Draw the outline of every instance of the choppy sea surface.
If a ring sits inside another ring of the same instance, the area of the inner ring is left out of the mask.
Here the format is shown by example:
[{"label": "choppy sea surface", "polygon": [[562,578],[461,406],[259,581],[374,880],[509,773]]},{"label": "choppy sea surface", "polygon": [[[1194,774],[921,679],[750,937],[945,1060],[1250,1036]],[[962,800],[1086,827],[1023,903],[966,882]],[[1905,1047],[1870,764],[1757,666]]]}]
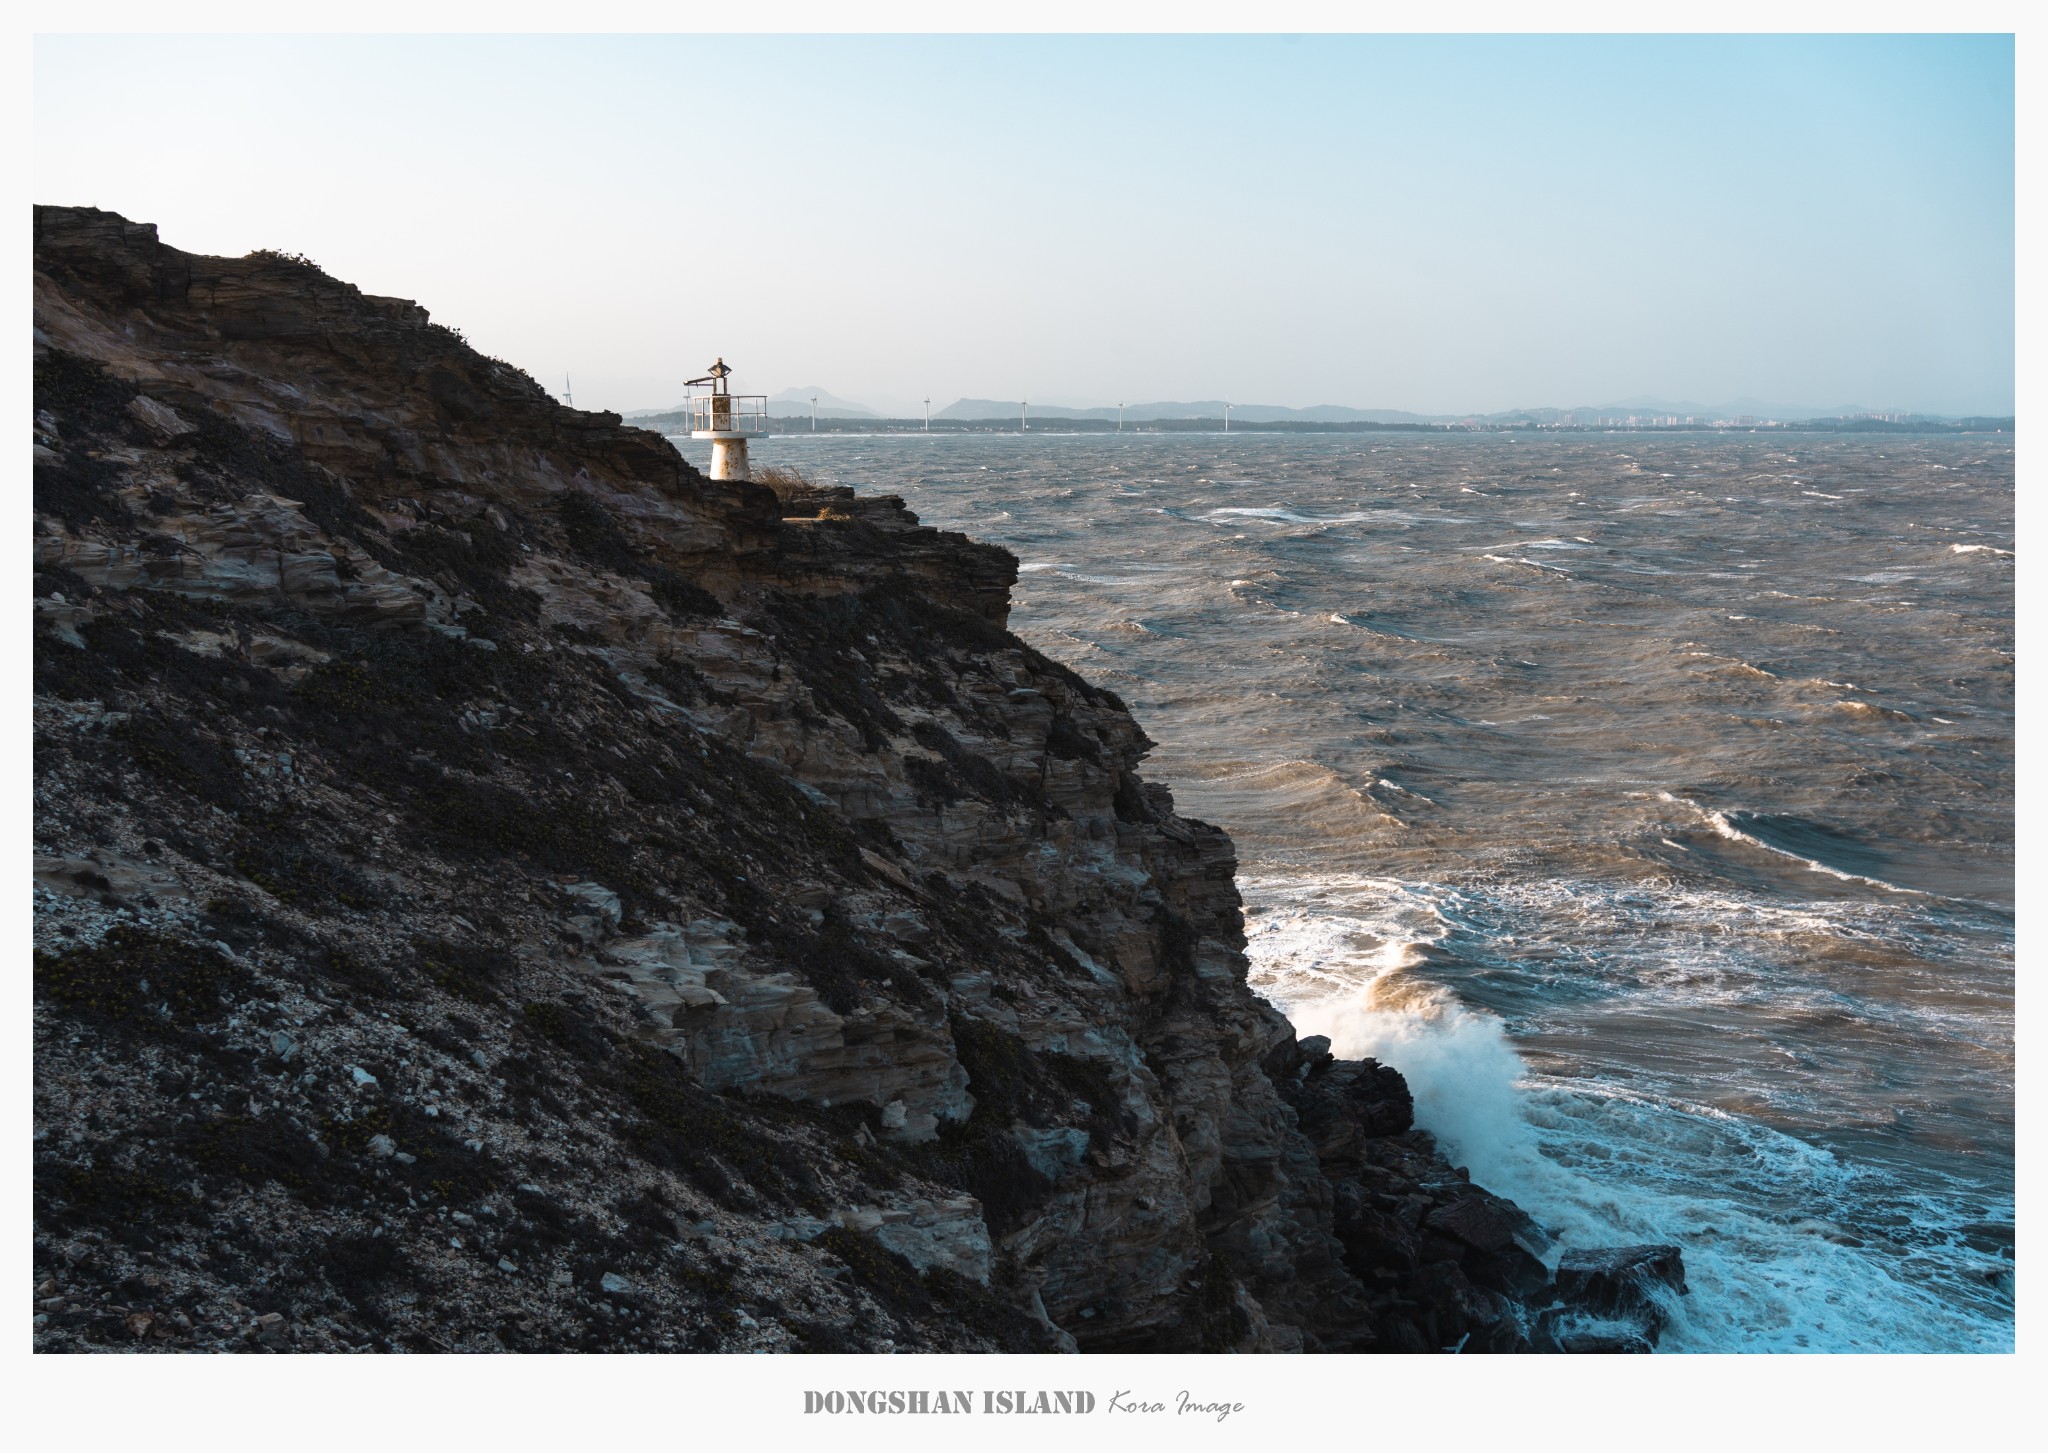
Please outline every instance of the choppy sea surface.
[{"label": "choppy sea surface", "polygon": [[1375,1055],[1406,1072],[1421,1119],[1483,1185],[1516,1199],[1567,1244],[1682,1243],[1692,1292],[1663,1344],[1669,1350],[2011,1350],[2014,1336],[2014,458],[2009,438],[1760,435],[1382,436],[1239,434],[783,436],[756,445],[756,462],[903,498],[927,522],[1007,545],[1023,561],[1012,628],[1124,698],[1159,744],[1146,773],[1238,842],[1255,988],[1346,1056]]}]

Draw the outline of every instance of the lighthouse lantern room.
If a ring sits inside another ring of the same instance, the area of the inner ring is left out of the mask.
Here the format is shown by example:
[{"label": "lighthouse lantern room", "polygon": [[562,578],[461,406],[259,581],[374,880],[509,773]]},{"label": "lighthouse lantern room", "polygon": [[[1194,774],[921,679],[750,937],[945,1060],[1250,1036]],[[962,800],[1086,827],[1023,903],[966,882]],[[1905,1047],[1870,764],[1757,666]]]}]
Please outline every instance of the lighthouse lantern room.
[{"label": "lighthouse lantern room", "polygon": [[689,380],[689,388],[708,388],[708,392],[690,396],[691,438],[712,440],[713,449],[709,477],[715,480],[750,480],[748,439],[767,434],[766,395],[737,395],[729,392],[727,381],[732,371],[720,357],[703,378]]}]

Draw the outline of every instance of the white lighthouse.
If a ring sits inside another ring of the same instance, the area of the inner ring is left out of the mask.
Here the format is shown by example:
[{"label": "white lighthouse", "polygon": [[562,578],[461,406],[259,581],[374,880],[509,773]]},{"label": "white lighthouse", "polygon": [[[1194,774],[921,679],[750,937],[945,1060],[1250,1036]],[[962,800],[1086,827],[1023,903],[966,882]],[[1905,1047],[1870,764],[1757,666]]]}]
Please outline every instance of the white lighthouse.
[{"label": "white lighthouse", "polygon": [[710,392],[691,396],[692,439],[711,439],[713,447],[709,477],[715,480],[750,480],[748,438],[766,434],[766,397],[762,395],[735,395],[728,392],[727,380],[732,370],[719,358],[703,378],[689,380],[689,388],[708,387]]}]

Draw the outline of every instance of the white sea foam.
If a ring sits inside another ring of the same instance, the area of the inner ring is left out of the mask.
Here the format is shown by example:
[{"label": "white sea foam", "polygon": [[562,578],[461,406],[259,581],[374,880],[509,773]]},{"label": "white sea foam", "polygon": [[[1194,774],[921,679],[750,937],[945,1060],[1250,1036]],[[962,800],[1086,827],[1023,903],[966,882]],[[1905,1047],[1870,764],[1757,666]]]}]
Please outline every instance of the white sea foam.
[{"label": "white sea foam", "polygon": [[2009,557],[2015,552],[1986,545],[1976,544],[1957,544],[1950,545],[1951,552],[1957,554],[1966,554],[1982,552],[1988,552],[1994,555]]},{"label": "white sea foam", "polygon": [[[1673,1351],[2011,1349],[2011,1324],[1983,1300],[1984,1260],[1933,1237],[1899,1245],[1849,1233],[1841,1222],[1887,1189],[1823,1149],[1725,1113],[1532,1074],[1495,1016],[1472,1010],[1411,974],[1459,918],[1455,890],[1364,878],[1333,878],[1312,882],[1248,881],[1252,983],[1284,1009],[1301,1034],[1326,1034],[1342,1058],[1372,1057],[1401,1069],[1415,1098],[1417,1121],[1482,1185],[1523,1205],[1564,1247],[1671,1241],[1682,1245],[1692,1296],[1673,1300],[1663,1348]],[[1914,1203],[1915,1225],[1936,1226],[1951,1209]],[[1969,1295],[1943,1295],[1946,1284]]]}]

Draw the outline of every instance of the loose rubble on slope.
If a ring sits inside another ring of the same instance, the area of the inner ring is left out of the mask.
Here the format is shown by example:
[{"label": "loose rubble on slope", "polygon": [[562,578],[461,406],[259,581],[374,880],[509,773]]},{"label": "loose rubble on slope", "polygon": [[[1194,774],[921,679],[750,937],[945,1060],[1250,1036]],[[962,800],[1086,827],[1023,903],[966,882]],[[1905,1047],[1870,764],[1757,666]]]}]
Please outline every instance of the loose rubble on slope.
[{"label": "loose rubble on slope", "polygon": [[[38,208],[35,287],[35,1342],[43,1349],[1516,1350],[1560,1345],[1542,1233],[1439,1156],[1390,1068],[1335,1060],[1247,990],[1232,845],[1135,771],[1149,744],[1122,704],[1006,631],[1013,558],[852,491],[707,481],[658,436],[567,407],[405,301],[367,297],[300,258],[188,256],[109,212]],[[1652,1341],[1676,1261],[1642,1247],[1578,1276],[1586,1315],[1635,1320],[1593,1347]]]}]

